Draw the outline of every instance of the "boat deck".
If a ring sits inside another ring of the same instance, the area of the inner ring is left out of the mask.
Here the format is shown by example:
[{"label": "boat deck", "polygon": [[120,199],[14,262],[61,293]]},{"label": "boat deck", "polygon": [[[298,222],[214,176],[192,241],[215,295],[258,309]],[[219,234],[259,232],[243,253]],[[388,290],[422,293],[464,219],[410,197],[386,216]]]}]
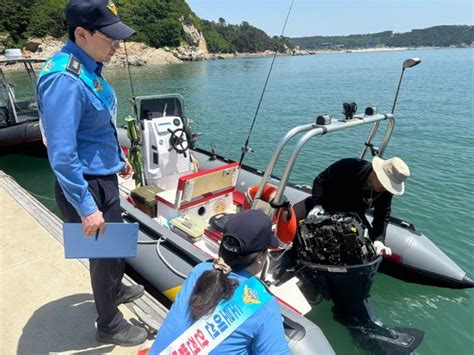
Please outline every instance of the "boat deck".
[{"label": "boat deck", "polygon": [[[99,354],[104,353],[135,354],[139,347],[128,348],[98,343],[95,339],[95,327],[94,322],[97,316],[92,296],[87,260],[65,260],[62,244],[62,221],[42,205],[22,188],[9,176],[0,170],[0,274],[1,296],[0,308],[1,322],[0,354],[33,354],[66,353]],[[129,321],[136,324],[140,322],[133,311],[134,306],[140,308],[144,313],[152,314],[157,322],[161,323],[166,314],[166,309],[147,293],[144,297],[131,304],[119,306],[121,310]],[[126,276],[123,283],[130,284],[135,282]]]}]

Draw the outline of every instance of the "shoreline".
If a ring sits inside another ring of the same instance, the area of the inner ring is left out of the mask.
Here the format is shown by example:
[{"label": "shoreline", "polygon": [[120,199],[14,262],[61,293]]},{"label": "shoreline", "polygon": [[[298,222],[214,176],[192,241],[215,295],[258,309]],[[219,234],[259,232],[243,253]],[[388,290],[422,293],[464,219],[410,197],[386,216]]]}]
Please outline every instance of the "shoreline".
[{"label": "shoreline", "polygon": [[[181,64],[187,62],[238,59],[268,57],[272,57],[275,53],[269,50],[262,52],[251,53],[247,52],[241,53],[207,53],[195,48],[186,48],[180,47],[176,49],[171,49],[167,47],[159,48],[152,48],[142,43],[134,42],[126,42],[129,66],[143,67],[159,65],[176,64]],[[278,53],[278,56],[301,56],[325,54],[350,53],[381,52],[416,50],[444,49],[463,48],[474,48],[474,46],[467,47],[383,47],[344,49],[306,50],[289,50],[285,53]],[[29,49],[34,49],[34,51],[24,48],[22,51],[24,58],[31,58],[48,59],[65,44],[64,42],[50,38],[46,38],[40,43],[36,42],[36,46]],[[106,63],[106,68],[122,68],[127,66],[127,59],[125,52],[123,42],[110,63]],[[24,68],[22,64],[4,66],[2,69],[6,71],[16,71]],[[0,60],[4,60],[8,59],[4,55],[0,55]],[[43,64],[39,63],[34,67],[40,69]],[[182,53],[186,51],[186,55],[177,55]]]}]

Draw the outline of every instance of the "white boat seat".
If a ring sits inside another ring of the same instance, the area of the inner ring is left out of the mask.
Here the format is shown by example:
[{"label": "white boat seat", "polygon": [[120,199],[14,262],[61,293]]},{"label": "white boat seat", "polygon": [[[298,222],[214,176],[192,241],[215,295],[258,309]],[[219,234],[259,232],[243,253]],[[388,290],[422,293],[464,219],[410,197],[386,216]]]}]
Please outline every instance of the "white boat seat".
[{"label": "white boat seat", "polygon": [[177,188],[172,189],[166,190],[161,192],[156,195],[157,199],[160,199],[165,201],[169,204],[170,204],[174,205],[176,202],[176,194]]}]

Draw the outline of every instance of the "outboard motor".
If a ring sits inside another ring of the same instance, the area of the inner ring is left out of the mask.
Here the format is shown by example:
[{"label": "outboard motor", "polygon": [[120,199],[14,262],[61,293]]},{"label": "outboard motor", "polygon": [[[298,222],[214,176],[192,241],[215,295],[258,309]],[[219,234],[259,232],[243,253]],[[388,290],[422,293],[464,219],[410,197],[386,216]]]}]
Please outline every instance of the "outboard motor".
[{"label": "outboard motor", "polygon": [[376,318],[368,300],[373,279],[382,260],[382,256],[377,256],[371,240],[367,236],[367,231],[355,214],[345,213],[337,213],[332,216],[325,214],[308,217],[299,227],[296,250],[297,254],[297,273],[303,283],[302,290],[309,301],[313,300],[330,299],[335,303],[333,309],[336,319],[348,327],[361,345],[372,352],[380,353],[410,354],[421,342],[425,333],[419,330],[410,328],[399,328],[391,329],[384,326],[382,322]]}]

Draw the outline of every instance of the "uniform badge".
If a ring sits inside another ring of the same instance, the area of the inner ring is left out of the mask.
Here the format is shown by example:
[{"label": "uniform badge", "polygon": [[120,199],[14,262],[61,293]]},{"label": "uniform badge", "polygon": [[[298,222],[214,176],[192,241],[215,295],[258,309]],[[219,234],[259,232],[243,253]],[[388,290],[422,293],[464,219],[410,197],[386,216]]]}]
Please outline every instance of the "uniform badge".
[{"label": "uniform badge", "polygon": [[107,7],[115,16],[118,16],[118,13],[116,5],[111,1],[109,1]]},{"label": "uniform badge", "polygon": [[44,66],[42,70],[46,72],[50,71],[51,69],[54,65],[54,61],[53,60],[49,60]]},{"label": "uniform badge", "polygon": [[96,92],[103,91],[103,87],[99,80],[95,79],[93,85],[94,83],[94,89]]},{"label": "uniform badge", "polygon": [[75,75],[79,75],[82,67],[82,64],[78,61],[79,60],[72,55],[71,55],[68,63],[66,67],[66,70],[75,74]]},{"label": "uniform badge", "polygon": [[247,286],[245,286],[244,289],[243,298],[243,302],[247,304],[260,304],[261,302],[258,298],[258,293],[254,290],[250,288]]}]

